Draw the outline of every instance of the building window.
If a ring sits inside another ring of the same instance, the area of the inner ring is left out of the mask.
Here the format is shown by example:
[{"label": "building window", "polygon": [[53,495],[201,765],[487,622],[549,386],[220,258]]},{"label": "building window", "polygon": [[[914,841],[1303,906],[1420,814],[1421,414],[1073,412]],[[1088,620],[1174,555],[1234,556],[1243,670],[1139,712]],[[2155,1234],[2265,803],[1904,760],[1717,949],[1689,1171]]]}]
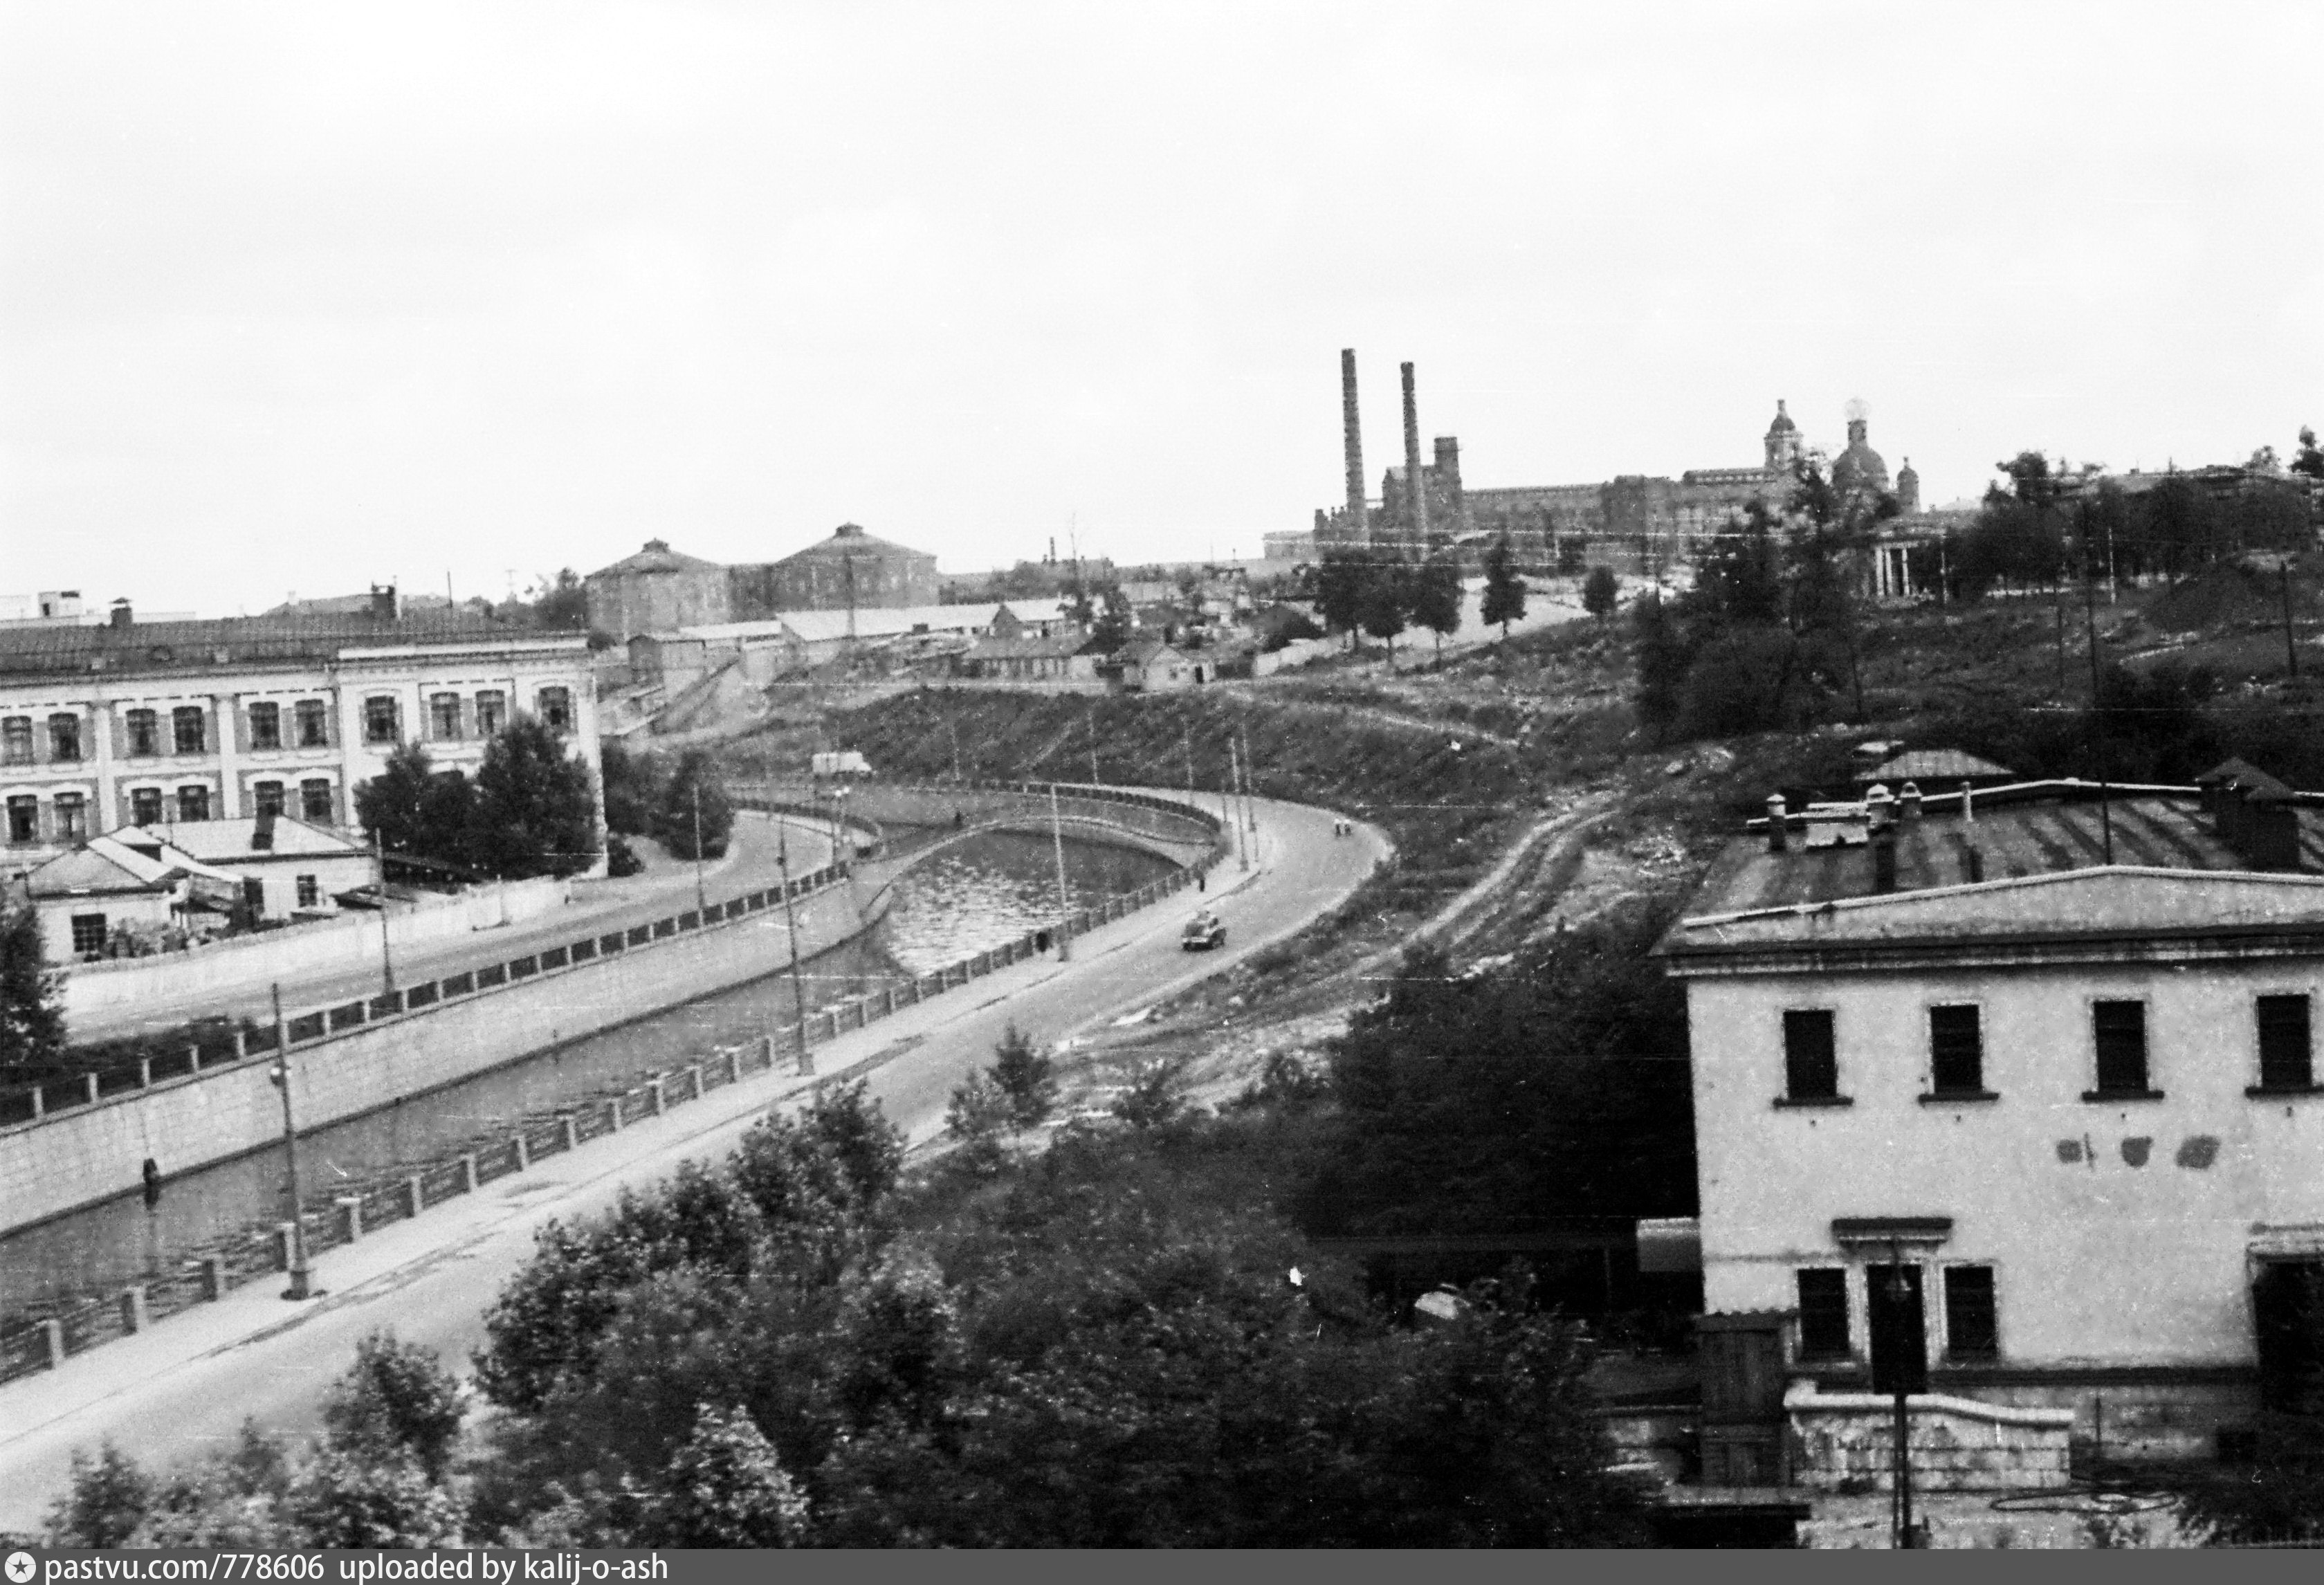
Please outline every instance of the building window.
[{"label": "building window", "polygon": [[374,696],[365,698],[364,712],[365,742],[372,744],[392,744],[398,741],[398,703],[392,696]]},{"label": "building window", "polygon": [[459,696],[454,693],[438,693],[429,696],[429,719],[431,736],[438,741],[457,741],[461,735],[461,703]]},{"label": "building window", "polygon": [[539,715],[543,723],[553,732],[563,733],[573,729],[571,695],[568,689],[562,687],[548,687],[540,690],[538,696]]},{"label": "building window", "polygon": [[180,787],[177,792],[177,819],[182,823],[198,823],[209,819],[209,788],[202,786]]},{"label": "building window", "polygon": [[87,959],[102,955],[108,935],[106,916],[103,914],[85,914],[70,916],[71,949],[76,955]]},{"label": "building window", "polygon": [[1986,1266],[1951,1266],[1943,1270],[1948,1358],[1958,1359],[1991,1359],[1998,1356],[1997,1306],[1993,1267]]},{"label": "building window", "polygon": [[2098,1096],[2148,1094],[2147,1052],[2144,1000],[2103,1000],[2093,1003],[2093,1013]]},{"label": "building window", "polygon": [[1839,1098],[1834,1034],[1834,1015],[1831,1009],[1787,1010],[1783,1014],[1787,1099],[1796,1101],[1834,1100]]},{"label": "building window", "polygon": [[173,738],[175,752],[181,755],[197,755],[206,752],[206,714],[199,706],[179,706],[172,710]]},{"label": "building window", "polygon": [[30,716],[10,716],[0,722],[0,762],[10,764],[30,764],[34,762],[32,723]]},{"label": "building window", "polygon": [[77,713],[57,713],[49,716],[49,730],[51,748],[51,760],[57,761],[78,761],[82,758],[81,739],[81,719]]},{"label": "building window", "polygon": [[320,892],[318,876],[314,874],[300,874],[296,877],[296,892],[299,908],[312,908],[319,905]]},{"label": "building window", "polygon": [[259,751],[278,750],[282,747],[280,705],[272,702],[260,702],[251,705],[249,712],[250,738],[252,749]]},{"label": "building window", "polygon": [[132,757],[154,757],[161,753],[157,713],[151,709],[139,708],[129,711],[126,717],[128,752]]},{"label": "building window", "polygon": [[83,794],[76,793],[60,793],[55,799],[55,815],[58,838],[61,841],[80,842],[88,839],[87,801]]},{"label": "building window", "polygon": [[481,738],[488,738],[499,733],[505,723],[505,695],[497,689],[478,692],[475,697],[475,724],[477,735]]},{"label": "building window", "polygon": [[23,845],[39,841],[37,797],[30,796],[14,796],[7,798],[7,839],[11,844]]},{"label": "building window", "polygon": [[295,709],[299,746],[302,748],[321,748],[328,746],[326,707],[321,700],[303,700],[297,703]]},{"label": "building window", "polygon": [[1983,1094],[1980,1009],[1977,1005],[1932,1006],[1929,1010],[1932,1088],[1937,1095]]},{"label": "building window", "polygon": [[329,825],[334,822],[334,813],[332,784],[326,779],[309,779],[300,783],[302,817],[311,823]]},{"label": "building window", "polygon": [[163,793],[158,788],[145,788],[133,790],[131,794],[131,824],[142,826],[152,826],[162,823]]},{"label": "building window", "polygon": [[1840,1268],[1814,1268],[1797,1271],[1800,1319],[1800,1351],[1803,1359],[1847,1359],[1851,1353],[1846,1271]]},{"label": "building window", "polygon": [[2275,1090],[2305,1090],[2312,1083],[2310,1000],[2307,994],[2275,994],[2257,997],[2256,1014],[2260,1069],[2260,1088]]},{"label": "building window", "polygon": [[284,782],[274,780],[256,782],[253,788],[254,815],[263,817],[280,817],[286,811],[286,790]]}]

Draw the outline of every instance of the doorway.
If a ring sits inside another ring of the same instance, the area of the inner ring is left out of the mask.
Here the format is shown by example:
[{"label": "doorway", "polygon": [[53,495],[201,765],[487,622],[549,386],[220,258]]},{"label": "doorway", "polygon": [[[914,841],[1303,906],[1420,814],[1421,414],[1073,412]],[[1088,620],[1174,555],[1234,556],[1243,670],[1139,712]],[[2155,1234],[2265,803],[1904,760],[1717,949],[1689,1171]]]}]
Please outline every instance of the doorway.
[{"label": "doorway", "polygon": [[[1927,1389],[1927,1353],[1923,1289],[1923,1267],[1916,1264],[1881,1264],[1866,1266],[1874,1391],[1886,1393],[1899,1390],[1922,1393]],[[1894,1296],[1893,1283],[1900,1274],[1905,1286],[1901,1303]]]},{"label": "doorway", "polygon": [[2319,1327],[2324,1327],[2324,1260],[2278,1260],[2263,1263],[2253,1285],[2254,1318],[2263,1407],[2273,1412],[2304,1414],[2324,1405],[2324,1394],[2319,1394]]}]

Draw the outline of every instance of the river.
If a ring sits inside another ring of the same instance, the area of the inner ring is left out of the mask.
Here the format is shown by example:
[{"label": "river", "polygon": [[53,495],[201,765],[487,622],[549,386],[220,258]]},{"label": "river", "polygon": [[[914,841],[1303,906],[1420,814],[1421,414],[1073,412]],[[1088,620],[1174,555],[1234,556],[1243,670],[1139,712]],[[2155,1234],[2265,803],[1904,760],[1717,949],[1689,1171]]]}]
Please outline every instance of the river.
[{"label": "river", "polygon": [[[363,1182],[395,1167],[439,1158],[475,1135],[618,1086],[698,1053],[791,1026],[795,1012],[789,975],[779,972],[300,1137],[309,1203],[335,1181]],[[283,1165],[280,1146],[165,1181],[159,1205],[149,1212],[138,1192],[0,1238],[0,1320],[72,1294],[108,1292],[170,1269],[183,1253],[280,1214]],[[947,848],[900,877],[889,915],[872,933],[803,962],[808,1009],[943,966],[1017,937],[1058,916],[1056,853],[1047,837],[988,831]],[[1168,862],[1137,850],[1069,840],[1064,844],[1066,889],[1073,907],[1128,891],[1168,873]]]}]

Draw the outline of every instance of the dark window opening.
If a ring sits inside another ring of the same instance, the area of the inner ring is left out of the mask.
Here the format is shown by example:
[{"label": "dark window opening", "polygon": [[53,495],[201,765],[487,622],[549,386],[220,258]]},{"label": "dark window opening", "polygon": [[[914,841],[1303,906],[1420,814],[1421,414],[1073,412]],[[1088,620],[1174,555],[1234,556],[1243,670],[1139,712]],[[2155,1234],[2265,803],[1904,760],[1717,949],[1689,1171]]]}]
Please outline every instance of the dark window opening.
[{"label": "dark window opening", "polygon": [[209,789],[206,787],[181,787],[177,790],[178,820],[182,823],[199,823],[209,819]]},{"label": "dark window opening", "polygon": [[206,751],[207,736],[205,714],[199,706],[180,706],[172,710],[173,742],[175,752],[181,754],[200,754]]},{"label": "dark window opening", "polygon": [[2093,1003],[2098,1092],[2103,1094],[2143,1094],[2148,1091],[2147,1051],[2144,1018],[2145,1003],[2139,1000],[2110,1000]]},{"label": "dark window opening", "polygon": [[56,834],[60,841],[84,842],[88,836],[86,797],[77,793],[58,794],[55,802]]},{"label": "dark window opening", "polygon": [[157,757],[161,751],[157,713],[151,709],[134,709],[126,714],[128,752],[133,757]]},{"label": "dark window opening", "polygon": [[11,764],[31,764],[35,760],[32,717],[26,716],[11,716],[0,722],[0,761]]},{"label": "dark window opening", "polygon": [[295,706],[299,747],[327,747],[328,743],[326,713],[324,704],[318,700],[300,701]]},{"label": "dark window opening", "polygon": [[457,741],[461,736],[461,700],[456,693],[439,693],[430,696],[429,705],[431,735],[438,741]]},{"label": "dark window opening", "polygon": [[12,844],[30,844],[39,841],[38,799],[31,796],[15,796],[8,798],[6,806],[8,840]]},{"label": "dark window opening", "polygon": [[568,733],[573,728],[571,696],[569,690],[563,687],[548,687],[540,690],[538,696],[539,713],[542,723],[553,732]]},{"label": "dark window opening", "polygon": [[475,697],[475,729],[478,738],[489,738],[501,731],[505,723],[505,696],[499,690],[487,690],[477,693]]},{"label": "dark window opening", "polygon": [[300,874],[296,877],[296,893],[298,904],[300,908],[313,908],[320,903],[320,889],[318,876],[314,874]]},{"label": "dark window opening", "polygon": [[2261,1086],[2273,1089],[2306,1089],[2312,1082],[2310,997],[2304,994],[2263,995],[2256,1000]]},{"label": "dark window opening", "polygon": [[302,817],[310,823],[331,824],[334,818],[332,784],[326,779],[310,779],[300,782]]},{"label": "dark window opening", "polygon": [[286,810],[286,785],[280,781],[260,781],[253,786],[254,813],[260,817],[280,817]]},{"label": "dark window opening", "polygon": [[1845,1270],[1838,1268],[1801,1269],[1797,1274],[1800,1316],[1800,1349],[1803,1359],[1846,1359],[1851,1351],[1846,1277]]},{"label": "dark window opening", "polygon": [[161,791],[157,788],[137,788],[131,792],[132,824],[143,826],[150,826],[161,824],[162,820],[163,802]]},{"label": "dark window opening", "polygon": [[1932,1089],[1938,1094],[1983,1092],[1980,1009],[1973,1004],[1933,1007],[1929,1009]]},{"label": "dark window opening", "polygon": [[48,717],[52,760],[68,762],[78,761],[82,758],[81,739],[81,720],[78,714],[58,713]]},{"label": "dark window opening", "polygon": [[1943,1273],[1948,1357],[1962,1359],[1990,1359],[1998,1356],[1997,1304],[1993,1267],[1983,1266],[1949,1266]]},{"label": "dark window opening", "polygon": [[253,750],[277,750],[281,747],[281,712],[279,705],[270,702],[260,702],[250,705],[249,715],[251,743]]},{"label": "dark window opening", "polygon": [[365,699],[364,714],[365,741],[374,744],[393,744],[398,739],[397,702],[392,696],[375,696]]},{"label": "dark window opening", "polygon": [[1794,1101],[1836,1099],[1838,1092],[1833,1013],[1830,1009],[1788,1010],[1783,1015],[1787,1097]]},{"label": "dark window opening", "polygon": [[100,913],[70,916],[71,950],[83,959],[102,955],[108,936],[107,916]]}]

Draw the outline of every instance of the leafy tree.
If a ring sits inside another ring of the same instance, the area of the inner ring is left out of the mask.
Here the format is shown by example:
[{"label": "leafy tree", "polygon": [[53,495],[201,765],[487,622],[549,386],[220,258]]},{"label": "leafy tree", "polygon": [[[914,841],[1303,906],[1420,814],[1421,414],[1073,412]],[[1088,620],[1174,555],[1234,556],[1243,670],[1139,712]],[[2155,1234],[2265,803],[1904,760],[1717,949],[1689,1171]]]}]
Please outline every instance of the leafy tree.
[{"label": "leafy tree", "polygon": [[358,821],[385,852],[457,862],[464,861],[473,820],[473,789],[458,770],[438,772],[425,746],[414,739],[400,744],[390,753],[381,772],[355,788],[354,801]]},{"label": "leafy tree", "polygon": [[1436,634],[1436,648],[1441,651],[1443,638],[1457,631],[1462,620],[1464,592],[1457,560],[1448,555],[1434,558],[1423,564],[1411,577],[1408,596],[1413,621]]},{"label": "leafy tree", "polygon": [[1525,581],[1513,571],[1513,552],[1508,536],[1503,532],[1484,558],[1485,585],[1480,619],[1488,625],[1499,623],[1506,639],[1512,622],[1525,617],[1527,589]]},{"label": "leafy tree", "polygon": [[1591,569],[1584,582],[1582,594],[1585,611],[1603,621],[1611,615],[1619,602],[1619,580],[1610,567],[1601,565]]},{"label": "leafy tree", "polygon": [[1726,529],[1714,536],[1698,565],[1695,585],[1682,603],[1686,615],[1706,618],[1718,624],[1775,623],[1784,618],[1784,602],[1782,560],[1772,515],[1764,502],[1753,500],[1741,519],[1730,519]]},{"label": "leafy tree", "polygon": [[1583,573],[1587,564],[1588,537],[1581,534],[1570,534],[1559,539],[1556,554],[1556,571],[1559,576],[1577,576]]},{"label": "leafy tree", "polygon": [[0,899],[0,1070],[44,1068],[57,1062],[66,1047],[67,1029],[61,1003],[63,974],[46,963],[43,933],[37,911],[28,900]]},{"label": "leafy tree", "polygon": [[2303,426],[2298,433],[2299,448],[2289,466],[2292,472],[2319,480],[2324,480],[2324,449],[2319,449],[2315,430],[2311,428]]},{"label": "leafy tree", "polygon": [[1101,652],[1112,653],[1128,644],[1134,628],[1134,612],[1127,595],[1117,584],[1108,583],[1102,592],[1102,608],[1091,631],[1091,641]]},{"label": "leafy tree", "polygon": [[1328,631],[1353,634],[1361,628],[1367,591],[1370,582],[1370,569],[1360,553],[1349,550],[1333,550],[1324,552],[1317,576],[1317,598],[1319,612]]},{"label": "leafy tree", "polygon": [[1634,661],[1637,678],[1637,710],[1641,718],[1660,732],[1667,732],[1677,724],[1683,702],[1692,654],[1677,621],[1655,592],[1634,604],[1632,617],[1635,632]]},{"label": "leafy tree", "polygon": [[47,1515],[47,1545],[109,1550],[125,1546],[144,1519],[155,1498],[155,1482],[107,1438],[94,1461],[77,1448],[71,1454],[69,1488]]},{"label": "leafy tree", "polygon": [[1403,562],[1387,560],[1370,568],[1363,583],[1359,618],[1363,633],[1388,644],[1392,660],[1395,638],[1404,631],[1412,607],[1412,574]]},{"label": "leafy tree", "polygon": [[371,1460],[327,1446],[302,1470],[291,1487],[287,1505],[309,1547],[346,1549],[426,1548],[460,1544],[465,1517],[462,1506],[453,1495],[430,1482],[417,1463],[407,1459]]},{"label": "leafy tree", "polygon": [[435,1351],[415,1344],[400,1344],[390,1331],[375,1331],[358,1341],[355,1364],[334,1386],[325,1401],[323,1417],[331,1446],[350,1456],[377,1461],[407,1459],[416,1463],[429,1481],[440,1481],[447,1470],[465,1413],[459,1383],[440,1367]]},{"label": "leafy tree", "polygon": [[1130,1083],[1121,1088],[1110,1108],[1113,1116],[1139,1129],[1157,1129],[1178,1119],[1184,1105],[1181,1079],[1184,1064],[1179,1060],[1164,1057],[1143,1063],[1134,1071]]},{"label": "leafy tree", "polygon": [[596,799],[588,766],[567,752],[564,740],[539,720],[521,715],[487,742],[476,778],[475,839],[470,848],[479,866],[503,876],[565,875],[588,867],[598,850]]},{"label": "leafy tree", "polygon": [[[715,760],[704,750],[687,750],[662,787],[655,814],[655,834],[668,852],[682,860],[722,857],[727,850],[734,816],[731,801]],[[696,851],[697,815],[700,852]]]},{"label": "leafy tree", "polygon": [[651,751],[634,753],[619,742],[608,741],[602,747],[601,765],[607,829],[612,833],[635,836],[652,834],[655,809],[664,802],[665,768]]},{"label": "leafy tree", "polygon": [[706,1401],[697,1406],[696,1430],[670,1461],[663,1490],[634,1539],[639,1544],[660,1547],[749,1549],[789,1547],[800,1544],[807,1528],[807,1503],[773,1448],[745,1410],[738,1406],[723,1411]]},{"label": "leafy tree", "polygon": [[986,1072],[1006,1103],[1010,1120],[1018,1129],[1032,1128],[1046,1120],[1055,1108],[1058,1091],[1052,1059],[1039,1051],[1032,1040],[1011,1021],[995,1048],[996,1060]]}]

